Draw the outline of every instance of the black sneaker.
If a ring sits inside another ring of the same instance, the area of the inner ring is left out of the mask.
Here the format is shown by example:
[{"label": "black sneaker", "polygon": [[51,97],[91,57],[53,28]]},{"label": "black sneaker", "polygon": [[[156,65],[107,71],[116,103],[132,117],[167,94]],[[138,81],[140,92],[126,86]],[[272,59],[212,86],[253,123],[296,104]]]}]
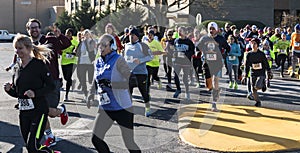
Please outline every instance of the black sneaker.
[{"label": "black sneaker", "polygon": [[176,90],[173,96],[173,98],[178,98],[178,97],[181,92],[181,90]]},{"label": "black sneaker", "polygon": [[256,102],[255,105],[257,107],[261,107],[261,102]]},{"label": "black sneaker", "polygon": [[263,85],[262,90],[262,92],[265,92],[267,89],[266,85]]},{"label": "black sneaker", "polygon": [[174,92],[176,90],[172,89],[169,85],[166,85],[166,91],[170,91]]}]

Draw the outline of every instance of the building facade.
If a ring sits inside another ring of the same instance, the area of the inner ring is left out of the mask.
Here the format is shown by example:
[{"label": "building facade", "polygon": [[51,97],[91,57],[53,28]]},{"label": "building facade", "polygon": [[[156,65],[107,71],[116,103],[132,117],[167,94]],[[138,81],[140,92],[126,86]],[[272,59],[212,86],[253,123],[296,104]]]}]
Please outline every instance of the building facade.
[{"label": "building facade", "polygon": [[220,20],[228,20],[232,21],[239,20],[245,20],[258,21],[263,23],[267,26],[276,26],[280,24],[283,19],[284,14],[290,14],[295,16],[299,16],[300,12],[300,0],[215,0],[219,3],[215,5],[216,9],[212,9],[212,7],[198,3],[202,0],[196,0],[195,5],[190,5],[190,15],[196,16],[199,12],[202,16],[203,20],[215,19]]},{"label": "building facade", "polygon": [[64,11],[64,0],[0,0],[1,5],[0,6],[0,29],[5,29],[13,33],[26,33],[26,30],[25,25],[29,18],[35,18],[39,19],[42,23],[42,28],[43,28],[52,24],[56,19],[58,15]]}]

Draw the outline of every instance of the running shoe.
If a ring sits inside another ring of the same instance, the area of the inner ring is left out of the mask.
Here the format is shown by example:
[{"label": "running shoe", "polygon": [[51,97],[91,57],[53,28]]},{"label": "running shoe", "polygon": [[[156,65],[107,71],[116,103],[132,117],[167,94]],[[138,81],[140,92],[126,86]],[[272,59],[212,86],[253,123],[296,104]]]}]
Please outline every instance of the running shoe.
[{"label": "running shoe", "polygon": [[254,100],[254,96],[253,98],[252,94],[248,94],[247,97],[249,100]]},{"label": "running shoe", "polygon": [[170,85],[166,85],[166,91],[173,91],[174,93],[174,91]]},{"label": "running shoe", "polygon": [[261,107],[261,102],[259,101],[255,103],[256,108],[257,107]]},{"label": "running shoe", "polygon": [[56,145],[56,141],[55,137],[51,138],[52,137],[47,137],[49,138],[45,140],[47,141],[44,142],[44,145],[47,147],[52,147],[52,146]]},{"label": "running shoe", "polygon": [[233,86],[233,82],[231,80],[229,83],[229,88],[232,88]]},{"label": "running shoe", "polygon": [[151,115],[151,109],[146,107],[145,110],[145,116],[148,117]]},{"label": "running shoe", "polygon": [[188,93],[185,93],[185,98],[186,100],[190,100],[190,93],[186,92]]},{"label": "running shoe", "polygon": [[68,114],[66,110],[66,106],[64,104],[60,104],[62,105],[60,106],[64,108],[64,112],[60,114],[61,122],[62,125],[65,125],[67,123],[68,119]]},{"label": "running shoe", "polygon": [[238,88],[238,86],[237,82],[234,82],[234,86],[233,84],[235,90],[239,89]]},{"label": "running shoe", "polygon": [[216,112],[218,111],[217,106],[215,102],[212,102],[212,106],[211,111]]},{"label": "running shoe", "polygon": [[157,89],[161,89],[162,87],[162,82],[159,80],[157,87]]},{"label": "running shoe", "polygon": [[181,92],[181,90],[176,90],[173,96],[173,98],[178,98],[178,97]]}]

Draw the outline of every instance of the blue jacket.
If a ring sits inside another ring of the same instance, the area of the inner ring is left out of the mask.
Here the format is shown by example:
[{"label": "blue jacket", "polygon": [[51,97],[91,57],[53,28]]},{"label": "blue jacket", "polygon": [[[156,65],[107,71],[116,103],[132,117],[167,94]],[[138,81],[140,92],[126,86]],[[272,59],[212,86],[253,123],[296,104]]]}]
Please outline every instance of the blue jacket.
[{"label": "blue jacket", "polygon": [[239,63],[239,56],[241,56],[241,51],[240,46],[236,43],[232,43],[234,44],[229,44],[230,46],[230,50],[227,57],[226,58],[227,63],[235,65],[238,65]]},{"label": "blue jacket", "polygon": [[[96,60],[94,77],[97,83],[98,89],[98,93],[99,93],[103,91],[107,92],[109,98],[111,102],[109,104],[103,105],[99,105],[99,108],[104,110],[115,111],[125,109],[131,107],[132,105],[131,97],[128,88],[128,81],[130,74],[130,69],[127,64],[123,57],[118,54],[114,51],[103,58],[101,56]],[[111,87],[105,86],[99,86],[99,81],[104,79],[109,80],[111,83]]]}]

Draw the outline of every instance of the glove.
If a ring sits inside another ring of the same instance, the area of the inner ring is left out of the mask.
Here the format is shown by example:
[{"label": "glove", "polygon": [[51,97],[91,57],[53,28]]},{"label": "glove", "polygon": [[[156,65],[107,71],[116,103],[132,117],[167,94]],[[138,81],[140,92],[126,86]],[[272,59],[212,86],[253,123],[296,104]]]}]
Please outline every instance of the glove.
[{"label": "glove", "polygon": [[273,79],[273,73],[270,71],[268,71],[267,74],[269,80]]}]

